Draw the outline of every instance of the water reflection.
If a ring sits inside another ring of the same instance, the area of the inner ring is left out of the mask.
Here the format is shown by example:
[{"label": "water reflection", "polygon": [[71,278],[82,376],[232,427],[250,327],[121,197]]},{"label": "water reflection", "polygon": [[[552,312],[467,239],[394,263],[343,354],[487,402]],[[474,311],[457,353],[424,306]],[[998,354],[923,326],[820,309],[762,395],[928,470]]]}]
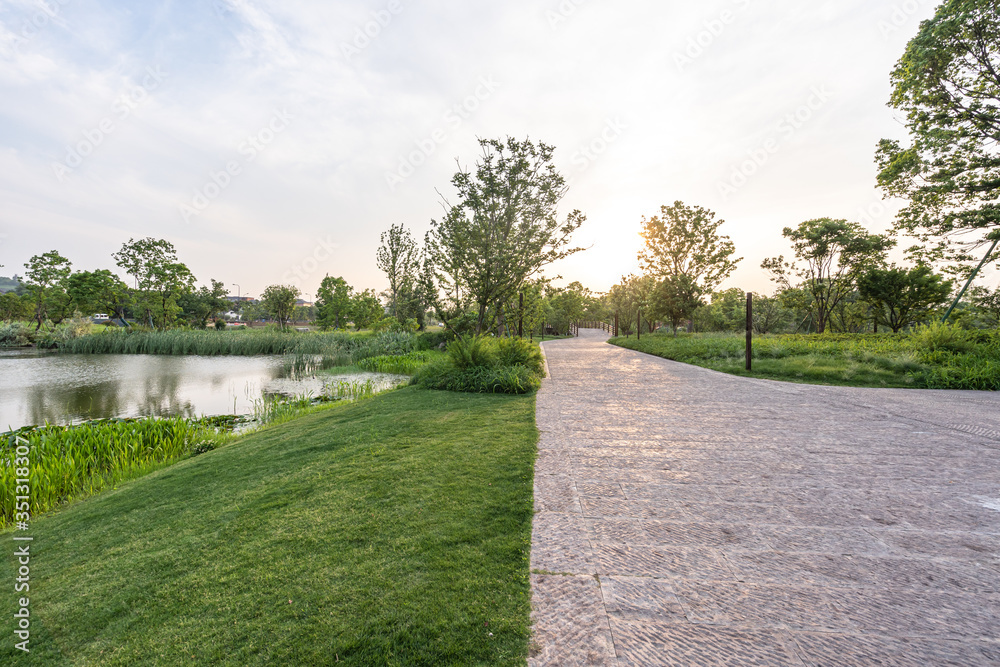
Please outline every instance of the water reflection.
[{"label": "water reflection", "polygon": [[[211,357],[132,355],[67,355],[33,350],[29,351],[0,351],[0,430],[32,424],[73,422],[104,417],[167,416],[195,416],[221,414],[249,414],[262,391],[294,395],[322,393],[323,380],[313,378],[289,379],[281,356],[253,357]],[[365,374],[361,379],[380,376]]]}]

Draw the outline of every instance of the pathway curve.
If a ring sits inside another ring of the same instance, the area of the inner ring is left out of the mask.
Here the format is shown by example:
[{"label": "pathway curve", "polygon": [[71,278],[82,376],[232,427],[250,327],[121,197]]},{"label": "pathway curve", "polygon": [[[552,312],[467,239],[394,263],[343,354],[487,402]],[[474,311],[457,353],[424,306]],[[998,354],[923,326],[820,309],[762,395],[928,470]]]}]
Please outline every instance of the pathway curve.
[{"label": "pathway curve", "polygon": [[532,564],[534,638],[530,665],[838,665],[1000,665],[1000,395],[991,393],[821,387],[739,378],[614,347],[599,330],[584,330],[580,338],[544,343],[550,374],[538,394],[539,456],[536,469]]}]

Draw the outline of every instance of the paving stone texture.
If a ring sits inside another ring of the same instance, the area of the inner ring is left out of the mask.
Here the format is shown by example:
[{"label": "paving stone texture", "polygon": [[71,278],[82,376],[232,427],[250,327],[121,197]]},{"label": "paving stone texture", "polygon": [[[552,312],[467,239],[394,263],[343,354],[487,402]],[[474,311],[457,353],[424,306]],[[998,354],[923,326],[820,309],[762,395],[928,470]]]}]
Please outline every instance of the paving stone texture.
[{"label": "paving stone texture", "polygon": [[601,330],[582,330],[580,338],[544,343],[550,376],[538,394],[539,457],[537,462],[532,550],[533,632],[530,665],[743,665],[879,666],[1000,665],[1000,395],[982,392],[859,389],[791,384],[730,376],[610,346]]}]

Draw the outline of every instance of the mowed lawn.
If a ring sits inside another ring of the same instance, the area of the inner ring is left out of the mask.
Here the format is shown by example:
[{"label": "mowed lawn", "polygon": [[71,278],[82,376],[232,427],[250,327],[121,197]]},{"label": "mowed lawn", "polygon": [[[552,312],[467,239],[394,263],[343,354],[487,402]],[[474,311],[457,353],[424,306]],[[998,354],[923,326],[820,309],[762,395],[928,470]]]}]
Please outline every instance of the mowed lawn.
[{"label": "mowed lawn", "polygon": [[[363,402],[322,411],[244,438],[231,445],[185,461],[31,523],[31,656],[15,650],[13,628],[15,561],[9,554],[1,563],[6,598],[0,664],[61,665],[327,665],[522,665],[528,650],[530,601],[529,569],[534,461],[537,441],[533,396],[469,395],[404,388]],[[0,536],[12,555],[12,532]]]}]

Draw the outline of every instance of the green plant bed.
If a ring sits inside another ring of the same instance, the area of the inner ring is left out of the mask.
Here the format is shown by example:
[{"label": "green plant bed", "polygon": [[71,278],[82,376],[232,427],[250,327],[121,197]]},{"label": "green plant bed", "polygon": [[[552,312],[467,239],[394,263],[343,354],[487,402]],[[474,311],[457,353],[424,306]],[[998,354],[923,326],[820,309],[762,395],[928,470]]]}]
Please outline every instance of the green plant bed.
[{"label": "green plant bed", "polygon": [[745,336],[730,334],[682,334],[676,337],[663,333],[644,335],[638,341],[634,338],[611,338],[610,343],[633,350],[736,375],[806,383],[867,387],[904,387],[950,389],[1000,390],[1000,332],[968,331],[934,324],[910,333],[878,334],[770,335],[753,337],[753,371],[745,371]]},{"label": "green plant bed", "polygon": [[[365,401],[323,410],[262,431],[32,522],[31,654],[14,649],[13,613],[5,614],[0,663],[7,665],[134,665],[138,664],[259,665],[523,665],[528,653],[530,601],[529,573],[533,472],[537,438],[532,397],[463,395],[406,388]],[[0,577],[13,583],[17,565],[11,554],[0,560]]]}]

